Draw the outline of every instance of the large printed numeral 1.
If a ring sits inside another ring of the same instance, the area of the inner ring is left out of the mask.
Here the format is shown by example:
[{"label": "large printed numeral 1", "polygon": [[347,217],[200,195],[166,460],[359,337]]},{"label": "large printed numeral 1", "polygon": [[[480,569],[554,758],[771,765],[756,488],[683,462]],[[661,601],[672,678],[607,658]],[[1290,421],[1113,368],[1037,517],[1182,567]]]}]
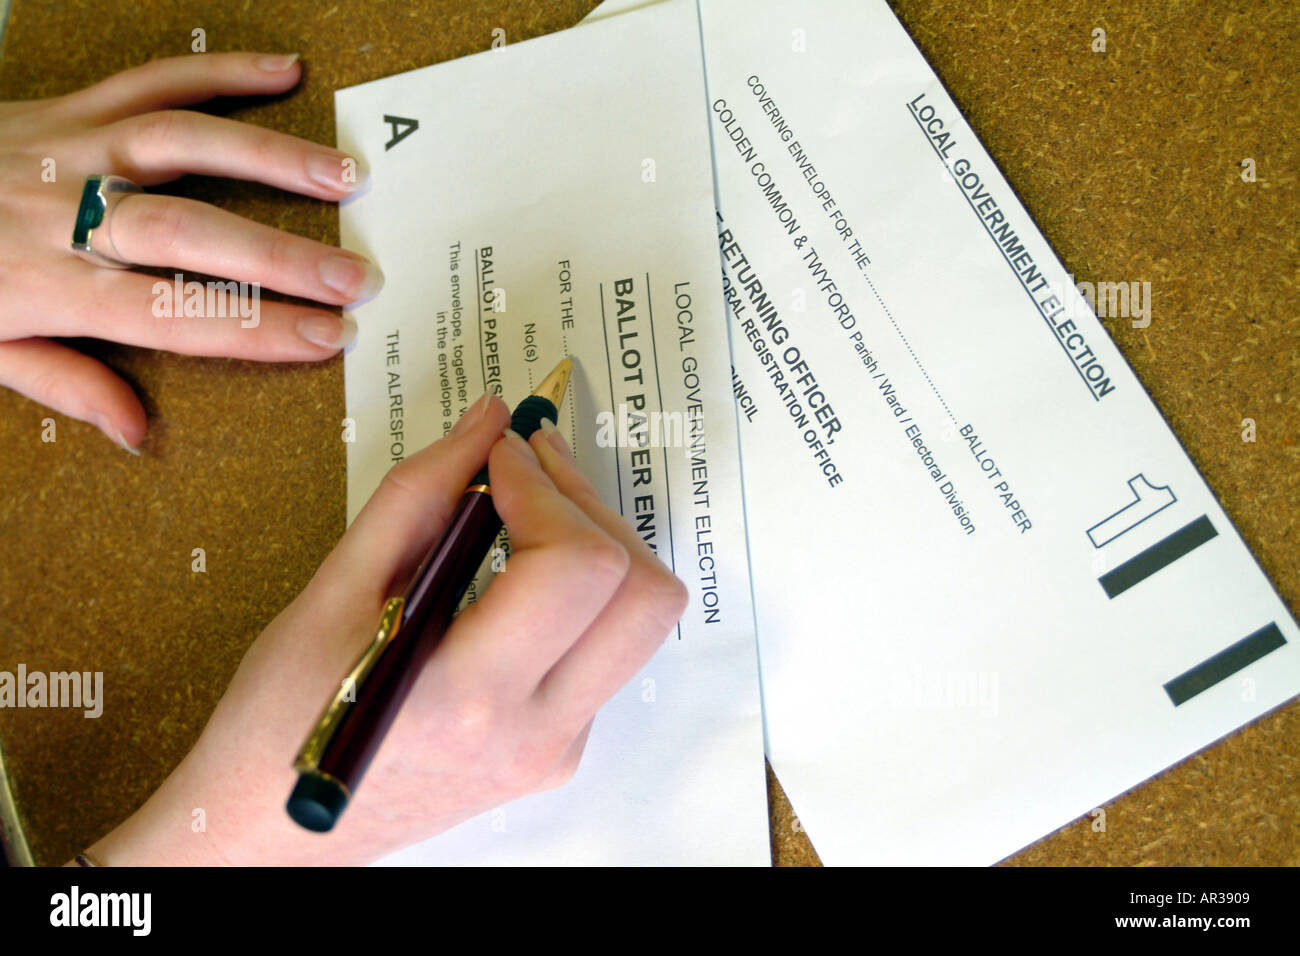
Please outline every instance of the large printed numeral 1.
[{"label": "large printed numeral 1", "polygon": [[[1180,706],[1285,644],[1286,640],[1275,622],[1271,622],[1165,683],[1163,687],[1174,707]],[[1217,532],[1207,515],[1202,515],[1122,563],[1098,579],[1108,598],[1112,600],[1217,536]],[[1176,497],[1168,486],[1154,486],[1140,473],[1127,482],[1135,499],[1088,530],[1089,539],[1096,548],[1101,548],[1176,501]]]},{"label": "large printed numeral 1", "polygon": [[1169,486],[1153,486],[1144,474],[1140,473],[1127,481],[1135,499],[1089,529],[1087,533],[1094,547],[1101,548],[1155,514],[1176,502],[1176,497]]}]

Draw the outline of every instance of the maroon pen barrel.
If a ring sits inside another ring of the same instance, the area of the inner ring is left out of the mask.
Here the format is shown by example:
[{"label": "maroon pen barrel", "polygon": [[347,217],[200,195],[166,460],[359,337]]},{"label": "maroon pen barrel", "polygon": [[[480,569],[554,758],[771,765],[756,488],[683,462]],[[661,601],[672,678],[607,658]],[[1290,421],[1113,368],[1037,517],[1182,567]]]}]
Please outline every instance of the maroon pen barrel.
[{"label": "maroon pen barrel", "polygon": [[[401,626],[358,691],[357,697],[321,756],[316,785],[332,779],[345,787],[350,800],[424,665],[446,631],[465,592],[477,572],[503,525],[484,485],[474,485],[462,495],[440,545],[426,557],[408,588]],[[338,818],[342,805],[329,815]]]},{"label": "maroon pen barrel", "polygon": [[[370,645],[331,697],[293,763],[300,775],[285,807],[290,817],[306,829],[321,832],[330,831],[351,799],[423,667],[441,639],[467,589],[502,526],[492,500],[487,468],[485,464],[460,500],[442,539],[421,564],[404,598],[388,600]],[[554,424],[573,369],[573,360],[565,358],[548,374],[534,393],[523,400],[512,413],[509,429],[526,441],[547,420]]]}]

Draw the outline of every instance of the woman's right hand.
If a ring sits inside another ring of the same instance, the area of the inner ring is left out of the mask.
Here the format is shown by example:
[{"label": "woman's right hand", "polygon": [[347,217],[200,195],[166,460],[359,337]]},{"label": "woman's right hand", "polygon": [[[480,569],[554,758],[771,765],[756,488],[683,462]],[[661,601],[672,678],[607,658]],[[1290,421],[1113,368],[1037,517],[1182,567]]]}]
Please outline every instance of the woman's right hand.
[{"label": "woman's right hand", "polygon": [[[193,751],[142,809],[90,850],[104,864],[360,864],[427,838],[473,816],[535,791],[561,785],[575,772],[596,711],[643,667],[686,609],[687,591],[619,514],[602,503],[556,430],[539,431],[527,443],[511,432],[501,437],[510,415],[501,399],[486,396],[468,411],[451,435],[395,466],[302,594],[272,622],[251,647]],[[289,820],[284,805],[296,779],[291,760],[328,699],[370,638],[386,598],[401,593],[430,544],[440,537],[460,495],[484,460],[489,460],[494,503],[510,534],[511,556],[479,600],[458,616],[418,678],[351,804],[330,834],[307,833]],[[207,828],[193,832],[193,811],[202,807]]]}]

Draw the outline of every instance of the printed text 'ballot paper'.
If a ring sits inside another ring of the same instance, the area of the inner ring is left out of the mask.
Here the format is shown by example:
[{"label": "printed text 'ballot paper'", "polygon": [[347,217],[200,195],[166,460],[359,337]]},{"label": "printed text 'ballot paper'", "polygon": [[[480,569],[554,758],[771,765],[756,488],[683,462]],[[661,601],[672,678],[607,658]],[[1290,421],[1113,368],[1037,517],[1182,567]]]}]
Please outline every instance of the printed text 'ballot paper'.
[{"label": "printed text 'ballot paper'", "polygon": [[[1081,294],[1104,294],[1114,321],[1149,322],[1139,283],[1077,288],[885,3],[700,0],[711,126],[739,422],[769,757],[808,835],[827,863],[991,864],[1286,701],[1300,691],[1297,625]],[[626,4],[607,2],[596,11],[603,18]]]},{"label": "printed text 'ballot paper'", "polygon": [[765,864],[770,861],[756,656],[724,304],[722,297],[697,10],[691,0],[673,0],[582,31],[567,31],[341,91],[336,98],[340,148],[366,159],[374,185],[341,211],[343,245],[375,259],[388,278],[381,296],[355,310],[360,334],[344,360],[348,411],[357,428],[348,456],[349,517],[354,517],[391,465],[441,436],[486,388],[515,404],[566,354],[578,366],[558,422],[587,476],[690,588],[690,608],[656,655],[598,714],[578,774],[569,785],[504,806],[386,860],[391,863],[672,864]]}]

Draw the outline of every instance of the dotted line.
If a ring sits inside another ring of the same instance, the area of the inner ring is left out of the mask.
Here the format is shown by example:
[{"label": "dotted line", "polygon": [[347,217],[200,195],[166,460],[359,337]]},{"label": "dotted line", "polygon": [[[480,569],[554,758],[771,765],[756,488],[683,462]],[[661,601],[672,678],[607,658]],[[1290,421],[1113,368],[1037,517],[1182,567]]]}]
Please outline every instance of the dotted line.
[{"label": "dotted line", "polygon": [[[569,446],[574,452],[576,457],[577,444],[576,439],[576,408],[574,404],[574,384],[571,377],[566,392],[569,397],[571,442]],[[562,330],[562,343],[564,355],[567,358],[571,355],[567,341],[567,334]]]},{"label": "dotted line", "polygon": [[905,335],[898,325],[870,277],[863,275],[880,305],[900,338],[954,425],[956,424],[956,419],[923,365],[910,345]]}]

